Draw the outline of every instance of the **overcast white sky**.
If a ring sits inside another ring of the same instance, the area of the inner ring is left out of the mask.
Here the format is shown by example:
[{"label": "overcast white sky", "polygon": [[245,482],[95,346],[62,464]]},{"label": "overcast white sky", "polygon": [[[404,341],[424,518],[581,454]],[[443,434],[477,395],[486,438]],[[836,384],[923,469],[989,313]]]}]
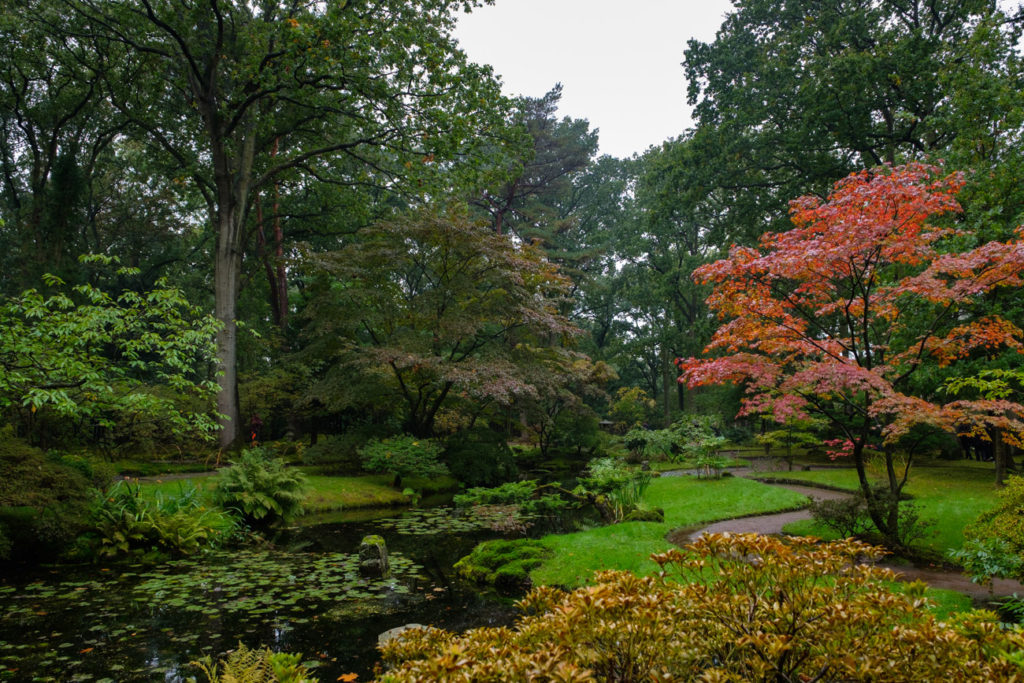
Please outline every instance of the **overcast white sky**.
[{"label": "overcast white sky", "polygon": [[727,0],[496,0],[494,5],[481,7],[460,19],[456,35],[471,61],[490,64],[502,78],[506,95],[542,96],[558,81],[564,85],[559,115],[586,119],[600,131],[600,152],[623,158],[678,135],[691,125],[682,65],[686,43],[691,37],[710,42],[732,4]]}]

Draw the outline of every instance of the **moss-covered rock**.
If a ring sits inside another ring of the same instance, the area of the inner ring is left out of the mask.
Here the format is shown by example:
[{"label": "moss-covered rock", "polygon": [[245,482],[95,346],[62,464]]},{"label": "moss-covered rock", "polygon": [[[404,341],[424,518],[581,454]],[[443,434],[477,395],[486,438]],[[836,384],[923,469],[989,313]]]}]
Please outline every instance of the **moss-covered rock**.
[{"label": "moss-covered rock", "polygon": [[664,523],[664,510],[660,508],[649,509],[637,508],[627,514],[622,521],[627,522],[649,522]]},{"label": "moss-covered rock", "polygon": [[385,541],[380,535],[368,535],[363,538],[359,547],[359,571],[364,576],[386,578],[390,575],[390,565],[388,552]]},{"label": "moss-covered rock", "polygon": [[513,592],[530,587],[529,572],[541,565],[544,559],[551,556],[551,551],[539,542],[530,540],[495,540],[478,544],[471,553],[457,562],[455,567],[460,576],[475,583],[494,587],[504,592]]}]

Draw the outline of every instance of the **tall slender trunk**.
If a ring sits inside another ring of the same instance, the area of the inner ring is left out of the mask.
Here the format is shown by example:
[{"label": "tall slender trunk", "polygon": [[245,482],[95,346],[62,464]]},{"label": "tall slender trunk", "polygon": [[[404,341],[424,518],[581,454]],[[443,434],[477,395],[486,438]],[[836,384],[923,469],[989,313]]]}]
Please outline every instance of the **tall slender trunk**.
[{"label": "tall slender trunk", "polygon": [[1007,475],[1007,464],[1008,448],[1000,430],[991,430],[993,456],[995,464],[995,476],[996,484],[999,488],[1005,486]]},{"label": "tall slender trunk", "polygon": [[[255,199],[257,214],[257,236],[258,256],[263,264],[268,286],[273,323],[283,334],[287,325],[288,311],[287,282],[283,256],[283,232],[280,215],[280,194],[279,183],[274,182],[274,196],[272,208],[274,251],[272,260],[268,250],[262,201],[258,192]],[[275,139],[270,155],[274,159],[278,153],[278,140]]]},{"label": "tall slender trunk", "polygon": [[217,406],[221,428],[220,445],[223,450],[231,448],[238,437],[240,418],[237,389],[237,331],[236,308],[239,291],[241,263],[241,254],[235,233],[239,226],[232,226],[232,214],[226,213],[219,216],[217,243],[215,255],[214,282],[215,316],[222,324],[217,334],[217,379],[219,390],[217,397]]},{"label": "tall slender trunk", "polygon": [[[217,335],[219,392],[217,398],[218,419],[221,429],[219,442],[222,451],[233,447],[241,434],[238,391],[237,354],[237,303],[240,290],[242,257],[244,247],[245,223],[249,204],[255,141],[254,126],[249,122],[241,125],[236,138],[236,151],[234,157],[227,153],[225,138],[213,136],[212,153],[215,171],[216,201],[211,219],[217,230],[214,275],[215,316],[223,325]],[[210,115],[210,128],[219,131],[216,115]]]},{"label": "tall slender trunk", "polygon": [[257,258],[261,260],[268,283],[272,320],[275,326],[281,326],[281,314],[278,304],[276,274],[267,251],[267,244],[262,203],[259,193],[255,196],[256,220]]},{"label": "tall slender trunk", "polygon": [[899,545],[899,499],[902,486],[897,479],[891,454],[886,453],[887,487],[881,494],[872,487],[866,475],[866,461],[865,452],[867,441],[865,436],[854,441],[853,457],[861,489],[866,501],[868,514],[872,522],[887,544]]},{"label": "tall slender trunk", "polygon": [[671,410],[673,373],[672,370],[673,364],[670,362],[668,350],[665,346],[662,346],[661,353],[662,377],[663,409],[664,427],[667,428],[671,425]]},{"label": "tall slender trunk", "polygon": [[[274,232],[276,279],[276,294],[277,308],[279,312],[279,328],[283,334],[287,324],[289,311],[288,304],[288,290],[283,251],[283,233],[280,215],[280,197],[279,184],[275,181],[274,188]],[[277,141],[275,141],[273,151],[275,156],[277,151]]]}]

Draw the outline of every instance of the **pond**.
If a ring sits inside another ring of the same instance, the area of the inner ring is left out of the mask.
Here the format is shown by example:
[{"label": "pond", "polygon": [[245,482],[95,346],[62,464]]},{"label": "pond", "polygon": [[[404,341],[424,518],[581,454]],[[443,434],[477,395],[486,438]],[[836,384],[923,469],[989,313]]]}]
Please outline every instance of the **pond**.
[{"label": "pond", "polygon": [[[321,520],[292,530],[277,547],[211,553],[198,560],[178,560],[159,565],[131,565],[45,568],[25,576],[7,577],[0,585],[0,681],[183,681],[197,673],[189,662],[208,654],[216,658],[241,643],[302,653],[321,681],[333,681],[343,673],[357,672],[361,681],[372,677],[378,633],[412,621],[454,630],[511,623],[516,611],[509,601],[480,594],[452,577],[452,564],[481,540],[496,538],[509,513],[503,509],[475,515],[448,507],[358,521]],[[391,552],[392,576],[384,581],[360,577],[356,548],[366,534],[383,534]]]}]

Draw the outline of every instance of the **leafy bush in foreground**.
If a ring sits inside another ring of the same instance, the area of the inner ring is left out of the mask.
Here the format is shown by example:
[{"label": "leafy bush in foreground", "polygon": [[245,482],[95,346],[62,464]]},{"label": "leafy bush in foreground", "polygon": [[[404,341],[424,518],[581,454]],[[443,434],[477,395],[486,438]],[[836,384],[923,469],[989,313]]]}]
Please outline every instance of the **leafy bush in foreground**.
[{"label": "leafy bush in foreground", "polygon": [[[301,664],[301,654],[275,653],[268,648],[258,649],[249,649],[240,643],[238,648],[229,654],[227,658],[214,663],[211,657],[207,656],[203,660],[192,662],[192,665],[199,668],[210,683],[315,683],[317,679],[311,677],[309,670]],[[194,682],[196,678],[189,678]]]},{"label": "leafy bush in foreground", "polygon": [[625,681],[658,680],[748,681],[927,680],[962,681],[1012,680],[1023,673],[1013,660],[1024,643],[1020,632],[1001,631],[993,613],[973,612],[952,623],[941,622],[924,609],[920,595],[895,593],[887,584],[894,574],[859,562],[880,558],[882,551],[850,539],[821,545],[802,538],[788,542],[768,536],[708,534],[682,551],[673,550],[653,558],[664,568],[660,577],[639,577],[627,572],[600,572],[595,585],[567,593],[546,586],[535,590],[519,604],[530,615],[520,619],[515,628],[482,628],[457,635],[434,628],[411,630],[380,647],[386,665],[392,668],[380,681]]}]

